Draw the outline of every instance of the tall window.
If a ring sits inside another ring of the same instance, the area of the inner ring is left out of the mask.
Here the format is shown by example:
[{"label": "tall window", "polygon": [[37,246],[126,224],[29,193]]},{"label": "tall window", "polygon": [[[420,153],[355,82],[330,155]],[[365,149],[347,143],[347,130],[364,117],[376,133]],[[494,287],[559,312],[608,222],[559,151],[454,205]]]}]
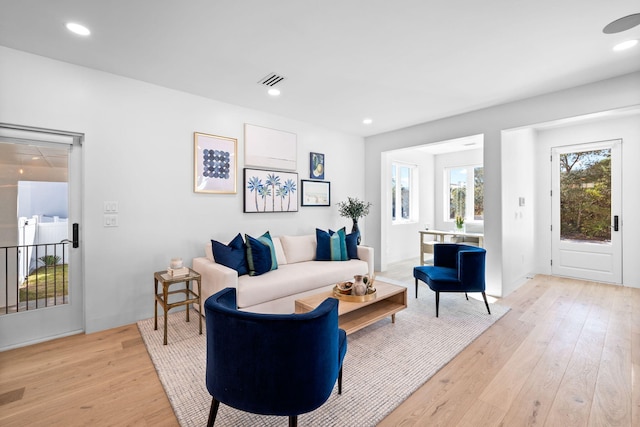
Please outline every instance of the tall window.
[{"label": "tall window", "polygon": [[448,208],[446,212],[445,220],[455,220],[456,216],[462,216],[466,221],[475,220],[483,220],[484,202],[484,173],[483,166],[476,165],[474,166],[466,166],[454,167],[445,169],[448,200]]},{"label": "tall window", "polygon": [[415,196],[414,181],[416,178],[417,170],[416,166],[397,163],[392,163],[392,193],[391,197],[392,203],[392,222],[402,222],[413,221],[417,214],[414,201],[412,200]]}]

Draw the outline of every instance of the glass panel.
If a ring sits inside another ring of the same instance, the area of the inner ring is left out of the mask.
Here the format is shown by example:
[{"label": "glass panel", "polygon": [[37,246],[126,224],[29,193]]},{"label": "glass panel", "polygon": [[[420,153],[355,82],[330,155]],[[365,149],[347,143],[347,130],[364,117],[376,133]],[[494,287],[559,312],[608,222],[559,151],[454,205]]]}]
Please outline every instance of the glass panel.
[{"label": "glass panel", "polygon": [[69,148],[60,144],[17,144],[0,141],[0,228],[0,314],[5,314],[68,303],[68,272],[69,254],[68,243],[60,243],[68,237],[68,168]]},{"label": "glass panel", "polygon": [[391,197],[392,211],[392,220],[396,220],[396,165],[392,165],[392,193]]},{"label": "glass panel", "polygon": [[410,219],[410,189],[411,171],[409,167],[400,167],[400,180],[401,192],[400,196],[401,202],[401,211],[402,219]]},{"label": "glass panel", "polygon": [[484,206],[484,171],[483,167],[475,167],[474,170],[474,220],[483,220],[484,218],[483,214]]},{"label": "glass panel", "polygon": [[611,239],[611,149],[596,150],[560,154],[560,239],[565,240],[573,240],[610,243]]},{"label": "glass panel", "polygon": [[453,168],[449,170],[449,182],[450,214],[449,219],[455,220],[456,216],[460,216],[465,219],[466,205],[467,168]]}]

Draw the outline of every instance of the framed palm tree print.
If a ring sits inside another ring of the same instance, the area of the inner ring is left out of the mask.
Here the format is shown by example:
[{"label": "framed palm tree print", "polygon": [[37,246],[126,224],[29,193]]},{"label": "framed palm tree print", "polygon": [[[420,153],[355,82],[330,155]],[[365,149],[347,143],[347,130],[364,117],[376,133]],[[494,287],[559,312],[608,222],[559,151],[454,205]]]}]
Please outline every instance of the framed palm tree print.
[{"label": "framed palm tree print", "polygon": [[243,171],[244,197],[244,212],[249,213],[282,212],[298,212],[298,174],[293,172],[276,171],[245,168]]}]

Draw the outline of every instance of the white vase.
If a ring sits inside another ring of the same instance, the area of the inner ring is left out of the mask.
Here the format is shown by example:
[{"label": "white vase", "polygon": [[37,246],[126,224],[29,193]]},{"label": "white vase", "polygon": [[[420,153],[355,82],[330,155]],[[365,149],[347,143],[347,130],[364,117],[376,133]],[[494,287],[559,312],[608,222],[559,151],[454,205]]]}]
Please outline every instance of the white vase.
[{"label": "white vase", "polygon": [[352,291],[353,295],[360,296],[362,296],[366,294],[367,288],[363,280],[364,275],[355,275],[354,277],[355,281],[352,287]]}]

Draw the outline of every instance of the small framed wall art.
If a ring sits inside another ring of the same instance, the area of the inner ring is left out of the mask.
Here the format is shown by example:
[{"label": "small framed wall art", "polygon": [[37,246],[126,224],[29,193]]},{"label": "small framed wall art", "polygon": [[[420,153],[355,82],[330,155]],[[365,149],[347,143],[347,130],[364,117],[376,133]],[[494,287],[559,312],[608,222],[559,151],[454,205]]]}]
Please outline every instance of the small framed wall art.
[{"label": "small framed wall art", "polygon": [[301,180],[301,206],[330,206],[330,182],[326,181],[321,181]]},{"label": "small framed wall art", "polygon": [[325,163],[325,158],[324,154],[311,152],[310,155],[310,179],[322,180],[324,179]]},{"label": "small framed wall art", "polygon": [[280,212],[298,212],[297,188],[298,182],[298,174],[294,172],[273,171],[245,168],[243,181],[244,189],[244,212],[249,213]]},{"label": "small framed wall art", "polygon": [[194,132],[194,192],[199,193],[208,193],[231,194],[237,193],[237,139]]}]

